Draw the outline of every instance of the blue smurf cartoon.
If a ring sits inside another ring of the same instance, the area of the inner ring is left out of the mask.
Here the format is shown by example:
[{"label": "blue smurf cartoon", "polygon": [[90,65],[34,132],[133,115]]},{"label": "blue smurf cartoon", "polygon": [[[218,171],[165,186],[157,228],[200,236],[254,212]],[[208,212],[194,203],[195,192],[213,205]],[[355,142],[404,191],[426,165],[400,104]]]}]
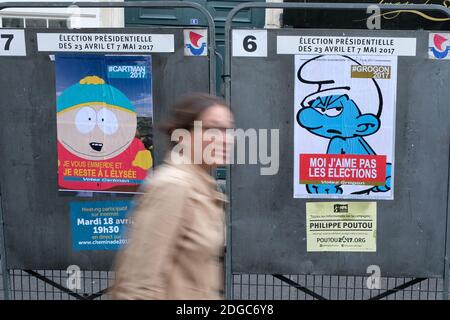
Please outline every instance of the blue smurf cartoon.
[{"label": "blue smurf cartoon", "polygon": [[[297,72],[297,77],[304,89],[302,96],[301,107],[296,116],[296,120],[299,125],[314,135],[329,139],[327,154],[349,154],[372,155],[376,154],[364,137],[375,134],[380,128],[381,123],[380,119],[383,109],[383,97],[379,85],[375,79],[368,78],[364,79],[354,79],[351,75],[351,67],[362,64],[348,56],[329,56],[321,61],[320,68],[317,63],[323,56],[317,56],[301,64]],[[314,194],[343,194],[342,185],[336,184],[306,184],[307,193]],[[352,193],[353,194],[369,194],[373,192],[388,192],[391,187],[391,164],[388,162],[386,169],[386,181],[385,185],[366,188]]]}]

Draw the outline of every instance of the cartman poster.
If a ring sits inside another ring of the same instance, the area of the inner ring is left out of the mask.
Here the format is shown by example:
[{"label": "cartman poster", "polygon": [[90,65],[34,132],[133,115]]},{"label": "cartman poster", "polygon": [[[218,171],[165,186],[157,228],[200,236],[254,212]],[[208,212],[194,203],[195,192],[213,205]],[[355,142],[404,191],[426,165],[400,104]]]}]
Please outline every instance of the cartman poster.
[{"label": "cartman poster", "polygon": [[103,192],[121,192],[132,193],[138,191],[139,186],[143,183],[153,165],[152,148],[152,73],[151,56],[84,55],[62,54],[56,56],[56,96],[58,175],[58,185],[60,190],[77,190]]}]

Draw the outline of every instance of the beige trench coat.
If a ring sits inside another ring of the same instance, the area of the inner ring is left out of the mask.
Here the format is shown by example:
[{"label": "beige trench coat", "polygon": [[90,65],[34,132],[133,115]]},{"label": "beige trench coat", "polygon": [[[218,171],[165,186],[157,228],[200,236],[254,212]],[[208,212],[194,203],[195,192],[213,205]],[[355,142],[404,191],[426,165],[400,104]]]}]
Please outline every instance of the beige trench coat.
[{"label": "beige trench coat", "polygon": [[216,190],[216,182],[213,177],[195,165],[175,165],[166,160],[166,163],[155,170],[155,174],[149,181],[144,194],[137,200],[137,205],[133,214],[134,222],[129,235],[129,242],[126,248],[119,252],[115,265],[116,279],[111,291],[113,299],[222,299],[223,280],[223,267],[219,259],[223,254],[224,244],[224,195]]}]

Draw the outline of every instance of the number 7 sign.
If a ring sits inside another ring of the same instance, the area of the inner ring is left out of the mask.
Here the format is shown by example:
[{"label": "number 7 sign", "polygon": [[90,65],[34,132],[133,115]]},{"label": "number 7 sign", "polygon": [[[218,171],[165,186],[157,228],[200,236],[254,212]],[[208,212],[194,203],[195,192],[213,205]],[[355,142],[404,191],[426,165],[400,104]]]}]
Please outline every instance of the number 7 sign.
[{"label": "number 7 sign", "polygon": [[24,30],[4,29],[0,29],[0,56],[26,56],[26,51]]}]

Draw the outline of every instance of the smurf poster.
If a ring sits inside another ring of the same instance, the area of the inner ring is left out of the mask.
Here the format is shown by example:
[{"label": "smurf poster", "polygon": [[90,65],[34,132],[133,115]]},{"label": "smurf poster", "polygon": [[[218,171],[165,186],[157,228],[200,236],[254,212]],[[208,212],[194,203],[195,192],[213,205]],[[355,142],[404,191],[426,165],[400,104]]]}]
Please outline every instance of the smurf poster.
[{"label": "smurf poster", "polygon": [[378,56],[308,55],[296,55],[295,60],[295,74],[294,173],[294,198],[346,198],[369,199],[393,199],[396,94],[397,78],[397,57]]},{"label": "smurf poster", "polygon": [[56,108],[57,128],[58,184],[60,190],[76,190],[104,192],[119,192],[134,193],[144,181],[153,165],[152,146],[152,63],[151,56],[84,55],[61,54],[55,56],[56,70]]}]

